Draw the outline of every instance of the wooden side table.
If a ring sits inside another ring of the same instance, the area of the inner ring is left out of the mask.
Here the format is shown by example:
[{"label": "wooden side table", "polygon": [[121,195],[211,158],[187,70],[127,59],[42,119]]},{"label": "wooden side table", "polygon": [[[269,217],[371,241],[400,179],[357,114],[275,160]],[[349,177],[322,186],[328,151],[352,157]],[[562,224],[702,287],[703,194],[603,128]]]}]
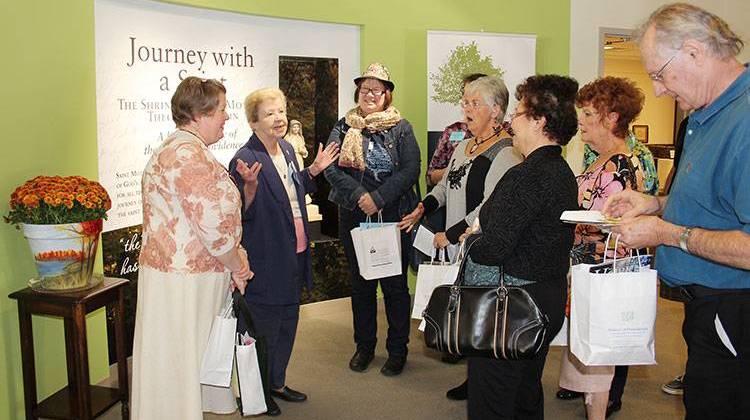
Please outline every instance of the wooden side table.
[{"label": "wooden side table", "polygon": [[[127,420],[129,415],[128,400],[128,374],[124,338],[124,287],[129,280],[113,278],[104,278],[101,284],[89,290],[69,293],[43,293],[27,288],[11,293],[9,297],[18,301],[18,305],[26,419],[50,418],[55,419],[77,419],[88,420],[98,416],[118,402],[122,402],[122,419]],[[32,314],[57,316],[64,318],[68,386],[37,404],[37,395],[32,324]],[[85,314],[105,306],[114,317],[118,375],[118,389],[90,385]]]}]

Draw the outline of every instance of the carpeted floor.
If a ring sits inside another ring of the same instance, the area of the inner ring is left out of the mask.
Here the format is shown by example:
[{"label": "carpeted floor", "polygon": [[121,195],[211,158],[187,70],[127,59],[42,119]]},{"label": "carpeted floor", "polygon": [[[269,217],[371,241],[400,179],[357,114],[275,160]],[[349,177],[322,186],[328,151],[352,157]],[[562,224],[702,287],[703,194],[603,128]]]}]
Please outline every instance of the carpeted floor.
[{"label": "carpeted floor", "polygon": [[[465,377],[466,366],[464,362],[454,365],[442,364],[437,353],[425,348],[421,334],[416,328],[417,322],[413,323],[408,364],[402,375],[389,378],[378,373],[387,355],[384,347],[386,326],[384,313],[381,306],[379,321],[379,344],[374,361],[366,372],[358,373],[348,370],[348,361],[354,351],[352,337],[350,303],[348,298],[307,305],[303,307],[295,348],[288,372],[287,385],[309,394],[309,401],[302,403],[278,402],[282,410],[281,419],[329,420],[338,419],[407,420],[466,419],[466,404],[445,399],[445,391],[461,382]],[[656,340],[658,365],[631,367],[621,411],[609,418],[615,420],[640,420],[679,419],[685,417],[681,398],[664,394],[660,389],[661,385],[682,372],[687,352],[681,336],[683,313],[682,304],[660,299]],[[581,400],[561,401],[555,399],[561,348],[552,348],[548,357],[543,379],[545,395],[545,413],[547,419],[584,419],[584,409]],[[241,419],[241,415],[215,415],[205,414],[204,419],[217,420]],[[113,420],[121,418],[119,404],[100,418]]]}]

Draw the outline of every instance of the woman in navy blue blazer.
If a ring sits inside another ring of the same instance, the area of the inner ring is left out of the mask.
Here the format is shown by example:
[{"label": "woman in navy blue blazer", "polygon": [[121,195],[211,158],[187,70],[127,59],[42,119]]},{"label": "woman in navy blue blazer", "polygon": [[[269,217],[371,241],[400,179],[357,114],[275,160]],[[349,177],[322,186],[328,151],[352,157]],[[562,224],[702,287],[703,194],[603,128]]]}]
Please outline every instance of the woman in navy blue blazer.
[{"label": "woman in navy blue blazer", "polygon": [[[269,378],[272,395],[290,402],[306,401],[306,395],[285,385],[286,370],[291,354],[299,317],[301,286],[311,289],[312,281],[305,195],[315,190],[314,178],[338,157],[338,146],[320,147],[312,165],[304,169],[299,168],[293,147],[282,138],[287,129],[286,98],[278,88],[267,88],[252,92],[245,100],[246,117],[254,133],[248,142],[236,153],[229,166],[230,172],[241,193],[243,205],[242,214],[242,243],[248,255],[250,266],[255,274],[253,281],[249,283],[245,294],[257,331],[267,339]],[[280,415],[278,406],[271,399],[267,414]],[[238,330],[247,330],[240,318]]]}]

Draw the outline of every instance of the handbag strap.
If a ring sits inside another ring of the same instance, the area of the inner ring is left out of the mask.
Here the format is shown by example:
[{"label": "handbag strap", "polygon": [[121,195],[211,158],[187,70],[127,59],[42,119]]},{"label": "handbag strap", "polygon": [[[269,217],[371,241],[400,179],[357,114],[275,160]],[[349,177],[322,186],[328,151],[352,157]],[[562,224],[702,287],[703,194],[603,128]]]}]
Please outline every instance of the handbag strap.
[{"label": "handbag strap", "polygon": [[238,317],[242,316],[251,337],[257,338],[257,331],[255,327],[249,307],[244,297],[237,288],[232,293],[233,306],[235,313]]},{"label": "handbag strap", "polygon": [[469,259],[469,253],[472,247],[477,241],[481,236],[481,233],[471,233],[461,244],[459,250],[457,254],[456,259],[457,263],[460,263],[460,266],[458,274],[454,283],[455,286],[463,285],[463,281],[464,275],[466,269],[466,265]]}]

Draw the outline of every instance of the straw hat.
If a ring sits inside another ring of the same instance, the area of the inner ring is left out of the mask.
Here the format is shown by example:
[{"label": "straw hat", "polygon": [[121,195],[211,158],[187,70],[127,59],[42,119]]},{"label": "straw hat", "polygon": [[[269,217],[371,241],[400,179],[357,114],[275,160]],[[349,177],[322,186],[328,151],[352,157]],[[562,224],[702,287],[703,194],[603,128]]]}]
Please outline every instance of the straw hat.
[{"label": "straw hat", "polygon": [[361,81],[367,78],[373,78],[379,80],[385,84],[389,91],[394,91],[395,87],[394,83],[390,79],[390,73],[386,66],[380,63],[375,62],[369,65],[365,71],[361,76],[354,79],[354,83],[357,84]]}]

